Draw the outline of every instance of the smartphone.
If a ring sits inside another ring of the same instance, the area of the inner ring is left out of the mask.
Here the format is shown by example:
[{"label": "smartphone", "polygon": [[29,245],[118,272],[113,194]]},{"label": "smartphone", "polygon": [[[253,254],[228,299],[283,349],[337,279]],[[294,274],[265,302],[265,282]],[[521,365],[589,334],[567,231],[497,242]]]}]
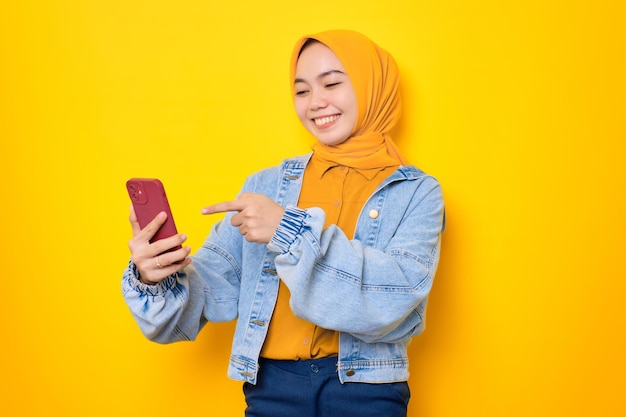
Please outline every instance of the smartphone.
[{"label": "smartphone", "polygon": [[[142,229],[155,218],[157,214],[163,211],[167,213],[167,220],[159,229],[150,241],[151,243],[177,234],[177,230],[163,184],[159,179],[153,178],[131,178],[126,183],[126,187],[134,209],[139,224]],[[173,251],[182,247],[178,246],[167,251]]]}]

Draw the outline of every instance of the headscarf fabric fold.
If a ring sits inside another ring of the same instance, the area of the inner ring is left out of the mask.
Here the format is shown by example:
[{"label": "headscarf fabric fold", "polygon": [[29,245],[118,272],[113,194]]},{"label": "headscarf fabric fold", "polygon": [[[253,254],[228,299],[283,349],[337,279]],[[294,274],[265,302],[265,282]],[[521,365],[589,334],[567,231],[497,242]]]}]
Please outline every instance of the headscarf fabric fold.
[{"label": "headscarf fabric fold", "polygon": [[297,61],[303,46],[310,38],[327,46],[338,58],[344,67],[355,91],[357,102],[357,119],[350,138],[341,144],[331,146],[318,142],[313,147],[314,152],[323,159],[344,165],[359,168],[369,168],[391,166],[399,163],[403,165],[408,164],[388,133],[396,124],[400,117],[401,109],[399,90],[399,72],[396,62],[390,54],[360,33],[348,30],[332,30],[306,36],[299,39],[294,48],[291,59],[291,82],[292,94],[295,93],[294,83]]}]

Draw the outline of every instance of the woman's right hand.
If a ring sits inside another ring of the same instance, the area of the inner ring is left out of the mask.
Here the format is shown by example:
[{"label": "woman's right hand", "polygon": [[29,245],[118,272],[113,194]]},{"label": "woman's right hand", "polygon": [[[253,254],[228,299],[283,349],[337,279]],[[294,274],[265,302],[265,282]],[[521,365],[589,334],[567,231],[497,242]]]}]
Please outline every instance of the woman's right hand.
[{"label": "woman's right hand", "polygon": [[141,229],[137,220],[133,207],[131,206],[129,219],[131,224],[133,237],[128,244],[131,253],[131,257],[139,272],[139,279],[144,283],[152,285],[156,284],[164,280],[168,276],[177,272],[191,263],[191,258],[188,257],[191,251],[191,247],[182,247],[176,251],[167,252],[168,250],[182,245],[187,239],[186,235],[180,234],[151,243],[150,240],[155,234],[167,218],[167,214],[163,212],[159,213],[144,229]]}]

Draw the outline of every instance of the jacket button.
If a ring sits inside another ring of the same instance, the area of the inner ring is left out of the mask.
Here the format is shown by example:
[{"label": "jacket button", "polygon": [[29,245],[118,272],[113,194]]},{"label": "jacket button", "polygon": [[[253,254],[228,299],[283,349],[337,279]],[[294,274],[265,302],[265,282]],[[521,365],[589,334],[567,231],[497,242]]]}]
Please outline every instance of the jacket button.
[{"label": "jacket button", "polygon": [[355,373],[356,372],[352,369],[350,369],[346,371],[346,376],[350,377],[354,375]]},{"label": "jacket button", "polygon": [[379,214],[378,210],[373,209],[369,211],[369,216],[370,218],[375,219],[377,218]]}]

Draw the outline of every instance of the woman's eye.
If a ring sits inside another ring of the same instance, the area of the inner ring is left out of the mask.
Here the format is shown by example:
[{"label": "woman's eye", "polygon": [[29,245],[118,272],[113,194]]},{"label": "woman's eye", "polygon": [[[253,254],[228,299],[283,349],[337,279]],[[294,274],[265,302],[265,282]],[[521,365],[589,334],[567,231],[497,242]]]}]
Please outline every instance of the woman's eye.
[{"label": "woman's eye", "polygon": [[301,96],[305,95],[308,91],[309,90],[296,90],[295,95],[297,96]]},{"label": "woman's eye", "polygon": [[342,83],[338,82],[333,82],[335,83],[330,83],[326,84],[325,88],[332,88]]}]

